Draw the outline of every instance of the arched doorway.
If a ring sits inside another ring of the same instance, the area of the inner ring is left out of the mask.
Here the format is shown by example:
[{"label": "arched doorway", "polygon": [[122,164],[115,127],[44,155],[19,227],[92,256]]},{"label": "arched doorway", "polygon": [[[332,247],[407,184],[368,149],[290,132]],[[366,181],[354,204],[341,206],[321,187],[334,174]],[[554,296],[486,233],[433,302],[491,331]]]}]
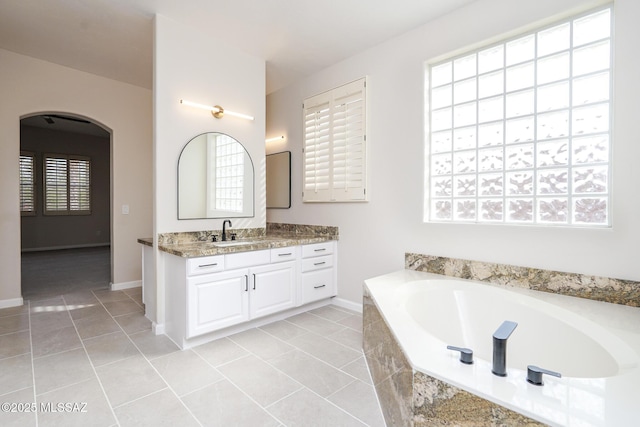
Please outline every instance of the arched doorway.
[{"label": "arched doorway", "polygon": [[57,112],[47,112],[25,116],[20,121],[20,184],[22,295],[26,299],[51,297],[83,289],[108,288],[111,281],[111,170],[111,132],[91,119],[73,114]]}]

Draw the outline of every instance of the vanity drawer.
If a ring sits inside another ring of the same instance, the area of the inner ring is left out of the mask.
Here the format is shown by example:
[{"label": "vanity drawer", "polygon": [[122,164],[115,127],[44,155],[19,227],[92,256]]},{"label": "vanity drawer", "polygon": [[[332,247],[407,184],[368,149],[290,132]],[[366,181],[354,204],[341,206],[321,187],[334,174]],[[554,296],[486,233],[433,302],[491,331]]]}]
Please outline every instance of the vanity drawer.
[{"label": "vanity drawer", "polygon": [[302,274],[302,284],[301,288],[302,292],[301,299],[301,304],[305,304],[314,301],[330,297],[334,295],[334,274],[333,269],[326,269],[322,270],[314,271]]},{"label": "vanity drawer", "polygon": [[287,261],[291,261],[296,259],[296,247],[284,247],[282,248],[275,248],[271,249],[271,263],[282,262]]},{"label": "vanity drawer", "polygon": [[257,251],[240,252],[225,255],[225,261],[226,269],[234,269],[262,265],[270,263],[270,250],[261,250]]},{"label": "vanity drawer", "polygon": [[217,272],[224,270],[224,255],[214,255],[216,256],[199,257],[195,258],[191,258],[187,260],[187,275],[190,276],[210,273]]},{"label": "vanity drawer", "polygon": [[333,262],[334,258],[333,255],[327,255],[323,256],[319,256],[319,257],[303,259],[301,264],[301,271],[304,272],[311,271],[333,267]]},{"label": "vanity drawer", "polygon": [[303,245],[302,248],[302,257],[307,258],[319,256],[332,254],[334,247],[334,241],[329,241],[327,242],[319,243],[315,244]]}]

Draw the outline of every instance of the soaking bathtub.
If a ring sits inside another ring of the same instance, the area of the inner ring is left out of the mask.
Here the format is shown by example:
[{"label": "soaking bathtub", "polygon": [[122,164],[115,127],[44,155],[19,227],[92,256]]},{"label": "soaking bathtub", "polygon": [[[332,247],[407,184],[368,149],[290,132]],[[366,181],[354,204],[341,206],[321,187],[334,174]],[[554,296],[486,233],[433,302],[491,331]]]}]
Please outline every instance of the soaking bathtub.
[{"label": "soaking bathtub", "polygon": [[[372,300],[413,369],[542,423],[560,426],[640,426],[640,309],[619,305],[408,270],[402,270],[365,281],[365,292]],[[517,322],[518,326],[508,340],[506,356],[507,377],[492,375],[492,334],[505,320]],[[563,377],[544,376],[542,387],[526,382],[527,365],[533,365],[561,373]],[[460,363],[460,353],[447,349],[447,345],[471,348],[474,354],[474,363],[470,365]]]}]

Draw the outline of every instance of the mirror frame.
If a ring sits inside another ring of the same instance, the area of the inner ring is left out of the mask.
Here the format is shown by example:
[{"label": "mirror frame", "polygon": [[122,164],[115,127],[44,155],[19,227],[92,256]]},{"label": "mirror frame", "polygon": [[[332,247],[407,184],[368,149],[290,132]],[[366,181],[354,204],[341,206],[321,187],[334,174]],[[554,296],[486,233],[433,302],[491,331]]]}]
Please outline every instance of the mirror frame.
[{"label": "mirror frame", "polygon": [[[285,151],[266,155],[266,209],[287,209],[291,208],[291,151]],[[273,163],[271,163],[271,169],[269,159],[276,159],[276,156],[283,158],[282,163],[286,164],[287,170],[275,171],[273,169]],[[283,199],[286,197],[286,202],[278,203],[273,203],[273,196],[271,206],[269,194],[276,191],[279,193],[279,197],[275,199]],[[269,176],[274,176],[275,175],[276,181],[269,182]],[[286,195],[283,194],[286,188]]]},{"label": "mirror frame", "polygon": [[[177,220],[201,220],[206,219],[239,218],[251,218],[255,217],[255,206],[256,202],[255,197],[255,169],[252,157],[251,156],[245,146],[232,136],[221,132],[212,131],[210,132],[204,132],[194,136],[182,147],[177,164],[176,196]],[[242,214],[235,215],[231,214],[227,214],[220,216],[208,216],[193,218],[180,218],[180,162],[185,149],[192,142],[196,139],[204,135],[208,135],[209,134],[215,134],[227,136],[235,141],[242,147],[251,166],[252,175],[251,188],[252,206],[251,213],[246,215]]]}]

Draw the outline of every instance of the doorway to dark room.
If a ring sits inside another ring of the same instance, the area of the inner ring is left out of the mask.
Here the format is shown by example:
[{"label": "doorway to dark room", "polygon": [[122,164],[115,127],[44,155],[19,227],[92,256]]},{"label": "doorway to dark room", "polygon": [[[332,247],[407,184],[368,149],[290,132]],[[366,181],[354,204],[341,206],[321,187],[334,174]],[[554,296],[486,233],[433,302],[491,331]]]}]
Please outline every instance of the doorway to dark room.
[{"label": "doorway to dark room", "polygon": [[81,290],[108,289],[111,281],[111,133],[87,118],[63,113],[49,113],[28,116],[20,120],[20,182],[22,295],[25,300],[43,299]]}]

